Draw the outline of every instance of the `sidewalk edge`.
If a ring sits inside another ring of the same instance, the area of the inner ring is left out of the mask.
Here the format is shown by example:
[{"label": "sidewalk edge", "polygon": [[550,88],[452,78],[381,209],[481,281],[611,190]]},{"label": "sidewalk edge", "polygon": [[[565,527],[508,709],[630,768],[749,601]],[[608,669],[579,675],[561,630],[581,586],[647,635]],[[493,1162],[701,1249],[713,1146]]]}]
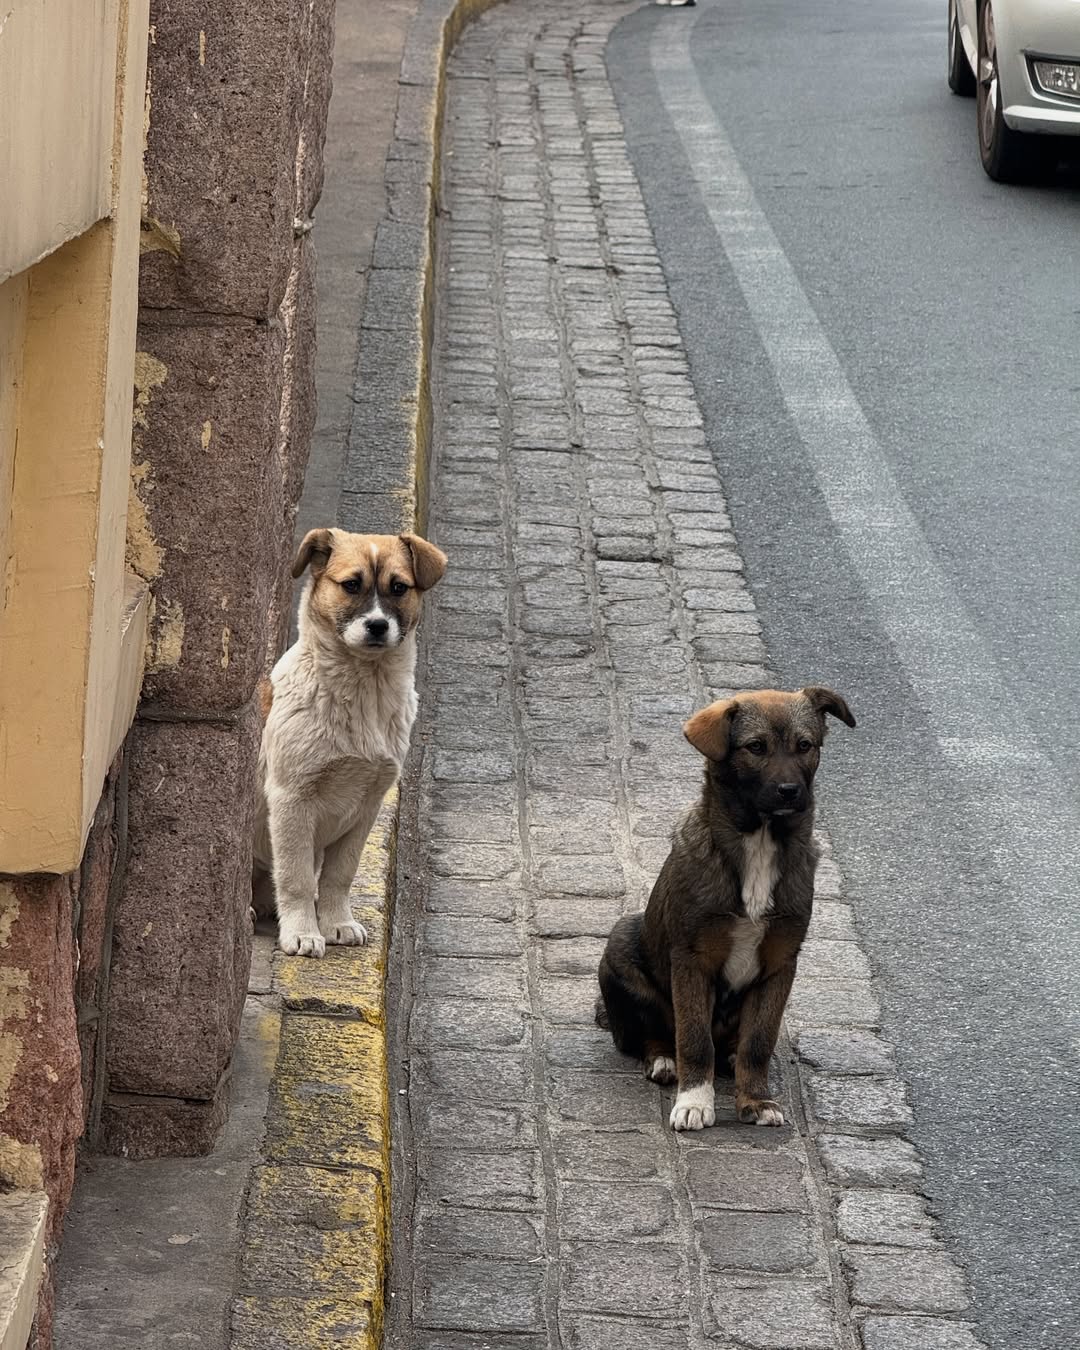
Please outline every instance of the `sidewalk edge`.
[{"label": "sidewalk edge", "polygon": [[[274,955],[273,987],[282,1004],[281,1034],[259,1163],[249,1179],[242,1222],[238,1286],[230,1317],[233,1350],[275,1345],[283,1334],[292,1350],[377,1350],[382,1340],[390,1243],[390,1128],[385,981],[395,901],[398,795],[390,793],[367,845],[352,892],[354,912],[369,930],[367,947],[332,949],[321,962]],[[394,135],[386,160],[387,206],[379,224],[361,321],[358,360],[339,511],[340,527],[364,532],[424,530],[431,430],[430,356],[434,321],[434,260],[446,60],[467,23],[500,0],[422,0],[408,30],[399,76]]]}]

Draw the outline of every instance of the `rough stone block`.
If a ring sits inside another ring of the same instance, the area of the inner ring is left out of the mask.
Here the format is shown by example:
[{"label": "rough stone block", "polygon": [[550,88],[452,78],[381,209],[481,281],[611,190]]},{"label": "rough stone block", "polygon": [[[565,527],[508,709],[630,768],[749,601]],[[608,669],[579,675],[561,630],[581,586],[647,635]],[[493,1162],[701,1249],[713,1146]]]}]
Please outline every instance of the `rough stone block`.
[{"label": "rough stone block", "polygon": [[496,1153],[438,1150],[431,1152],[419,1174],[421,1191],[425,1198],[438,1205],[470,1209],[525,1211],[536,1209],[541,1205],[543,1168],[536,1150],[513,1150]]},{"label": "rough stone block", "polygon": [[915,1149],[911,1143],[901,1138],[872,1139],[846,1135],[824,1134],[817,1138],[818,1149],[830,1181],[838,1185],[891,1186],[918,1183],[922,1177],[922,1167]]},{"label": "rough stone block", "polygon": [[630,1244],[569,1242],[560,1246],[561,1306],[569,1311],[675,1319],[686,1315],[689,1279],[686,1253],[676,1246],[650,1242]]},{"label": "rough stone block", "polygon": [[452,1208],[444,1207],[437,1209],[426,1208],[420,1211],[417,1224],[416,1248],[436,1253],[456,1253],[505,1259],[532,1260],[542,1254],[542,1216],[507,1211]]},{"label": "rough stone block", "polygon": [[296,159],[302,119],[309,5],[301,0],[268,0],[257,7],[154,3],[151,14],[154,38],[149,48],[149,85],[152,92],[146,158],[147,200],[143,224],[140,302],[144,307],[242,315],[264,320],[276,313],[285,290],[291,258],[296,196]]},{"label": "rough stone block", "polygon": [[542,1300],[544,1267],[536,1262],[507,1262],[457,1255],[431,1258],[416,1272],[413,1297],[414,1321],[418,1327],[470,1331],[526,1332],[541,1329],[544,1324]]},{"label": "rough stone block", "polygon": [[553,1132],[553,1150],[556,1172],[562,1178],[574,1178],[584,1180],[615,1180],[644,1182],[656,1179],[667,1181],[671,1175],[671,1157],[667,1146],[666,1131],[658,1125],[609,1133],[599,1133],[592,1129],[580,1131],[560,1127]]},{"label": "rough stone block", "polygon": [[58,1233],[73,1181],[76,1143],[82,1129],[81,1060],[73,996],[76,962],[73,938],[73,907],[78,874],[60,876],[0,877],[0,1028],[0,1187],[47,1191],[50,1200],[46,1243],[52,1242]]},{"label": "rough stone block", "polygon": [[838,1074],[855,1075],[895,1075],[895,1064],[891,1048],[880,1037],[866,1030],[820,1030],[807,1027],[797,1035],[797,1047],[800,1058],[815,1068]]},{"label": "rough stone block", "polygon": [[977,1337],[969,1324],[924,1316],[871,1316],[862,1323],[862,1337],[865,1350],[984,1350],[983,1344]]},{"label": "rough stone block", "polygon": [[843,1249],[842,1261],[851,1280],[853,1301],[866,1306],[901,1311],[919,1311],[935,1313],[964,1312],[969,1305],[962,1272],[943,1251],[882,1252],[850,1246]]},{"label": "rough stone block", "polygon": [[419,974],[419,992],[434,999],[453,998],[482,1000],[497,999],[513,1002],[523,1000],[526,993],[523,968],[516,962],[483,958],[463,957],[459,958],[430,958],[423,965]]},{"label": "rough stone block", "polygon": [[706,1211],[699,1218],[698,1225],[702,1252],[712,1268],[782,1273],[804,1270],[815,1263],[815,1251],[806,1218],[792,1214],[737,1211]]},{"label": "rough stone block", "polygon": [[256,759],[260,726],[256,709],[250,705],[235,725],[137,722],[129,742],[129,854],[125,885],[115,916],[109,1011],[108,1065],[111,1091],[212,1101],[237,1036],[250,958],[251,841],[256,794]]},{"label": "rough stone block", "polygon": [[272,599],[278,586],[282,555],[282,479],[273,469],[279,430],[285,332],[281,326],[236,325],[205,327],[143,324],[139,336],[144,384],[137,397],[133,487],[146,519],[129,554],[132,566],[151,582],[154,597],[143,699],[161,708],[196,711],[244,706],[264,668]]},{"label": "rough stone block", "polygon": [[194,1101],[175,1098],[109,1093],[104,1099],[97,1147],[103,1153],[138,1159],[177,1156],[202,1156],[211,1152],[228,1113],[228,1083],[223,1081],[212,1100]]},{"label": "rough stone block", "polygon": [[772,1156],[755,1151],[740,1152],[709,1148],[693,1148],[686,1151],[687,1182],[690,1198],[695,1205],[718,1206],[738,1210],[767,1211],[800,1211],[806,1204],[802,1162],[785,1152]]},{"label": "rough stone block", "polygon": [[118,855],[118,841],[116,833],[116,796],[121,760],[119,756],[110,770],[87,842],[79,872],[77,903],[77,921],[79,958],[75,995],[82,1063],[83,1126],[92,1118],[95,1105],[95,1072],[99,1048],[98,1035],[104,1001],[107,997],[107,983],[104,977],[106,948],[111,942],[110,896],[113,890],[113,874]]},{"label": "rough stone block", "polygon": [[840,1238],[849,1242],[921,1248],[933,1245],[933,1227],[922,1198],[910,1193],[874,1190],[870,1191],[852,1191],[842,1195],[838,1206],[837,1223]]},{"label": "rough stone block", "polygon": [[525,1017],[520,1007],[508,1002],[439,997],[420,999],[414,1003],[410,1019],[410,1041],[417,1045],[472,1047],[478,1045],[506,1047],[521,1044],[526,1034]]},{"label": "rough stone block", "polygon": [[632,1127],[656,1122],[663,1106],[659,1089],[642,1076],[621,1074],[590,1073],[556,1068],[551,1071],[555,1101],[562,1118],[608,1127]]},{"label": "rough stone block", "polygon": [[650,1322],[605,1321],[589,1317],[570,1317],[566,1322],[568,1329],[568,1350],[691,1350],[691,1332],[685,1328],[660,1325]]},{"label": "rough stone block", "polygon": [[836,1075],[819,1073],[811,1076],[810,1091],[815,1113],[820,1120],[835,1126],[839,1122],[861,1126],[884,1127],[909,1125],[913,1119],[903,1083],[896,1077],[881,1078],[875,1077]]},{"label": "rough stone block", "polygon": [[710,1336],[731,1341],[750,1350],[833,1350],[838,1341],[829,1290],[815,1283],[751,1280],[716,1280],[708,1291],[706,1331]]},{"label": "rough stone block", "polygon": [[324,179],[324,153],[328,113],[332,89],[332,72],[334,45],[334,0],[315,0],[311,6],[306,48],[307,69],[297,151],[296,180],[297,191],[296,214],[301,219],[310,218],[321,196]]},{"label": "rough stone block", "polygon": [[457,1101],[440,1098],[422,1109],[418,1114],[423,1123],[423,1136],[433,1148],[462,1149],[476,1145],[486,1148],[531,1148],[537,1145],[537,1133],[535,1115],[528,1107],[517,1105],[484,1106],[474,1101]]},{"label": "rough stone block", "polygon": [[665,1185],[618,1182],[565,1182],[559,1186],[558,1197],[559,1228],[562,1238],[593,1240],[600,1237],[610,1240],[662,1237],[675,1221],[674,1203],[671,1188]]}]

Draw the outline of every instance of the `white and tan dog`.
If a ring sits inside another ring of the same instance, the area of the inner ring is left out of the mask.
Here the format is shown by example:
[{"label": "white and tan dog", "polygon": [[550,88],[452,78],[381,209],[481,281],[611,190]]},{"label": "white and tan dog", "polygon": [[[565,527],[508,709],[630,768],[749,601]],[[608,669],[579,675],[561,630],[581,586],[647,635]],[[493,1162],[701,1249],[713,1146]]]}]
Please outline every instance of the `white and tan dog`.
[{"label": "white and tan dog", "polygon": [[265,722],[260,755],[261,792],[254,847],[256,899],[272,873],[281,949],[288,954],[323,956],[326,944],[361,945],[368,935],[352,914],[348,895],[365,844],[384,797],[397,780],[406,756],[417,706],[414,684],[416,653],[415,633],[424,594],[444,576],[447,558],[438,548],[414,535],[357,535],[337,529],[316,529],[304,537],[291,572],[298,578],[310,564],[311,576],[299,606],[299,639],[278,661],[263,692]]}]

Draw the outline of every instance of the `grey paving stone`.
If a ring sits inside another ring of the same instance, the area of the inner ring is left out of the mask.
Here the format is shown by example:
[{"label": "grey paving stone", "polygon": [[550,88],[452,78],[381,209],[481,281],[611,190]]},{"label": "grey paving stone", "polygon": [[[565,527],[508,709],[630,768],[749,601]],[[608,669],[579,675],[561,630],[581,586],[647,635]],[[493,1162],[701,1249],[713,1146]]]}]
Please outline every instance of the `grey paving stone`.
[{"label": "grey paving stone", "polygon": [[668,1141],[668,1131],[658,1123],[651,1126],[614,1132],[599,1132],[593,1128],[579,1129],[556,1126],[552,1133],[553,1157],[558,1177],[586,1180],[670,1181],[672,1156]]},{"label": "grey paving stone", "polygon": [[565,1119],[603,1127],[624,1128],[653,1123],[659,1118],[663,1105],[659,1089],[642,1076],[597,1073],[554,1067],[550,1071],[553,1101],[560,1115]]},{"label": "grey paving stone", "polygon": [[470,1047],[478,1044],[502,1048],[520,1045],[526,1034],[526,1020],[520,1006],[506,1001],[440,997],[436,998],[420,998],[414,1002],[410,1020],[410,1044],[424,1046],[453,1046]]},{"label": "grey paving stone", "polygon": [[622,911],[621,897],[540,896],[534,902],[530,922],[531,929],[537,936],[549,938],[575,938],[589,936],[606,939]]},{"label": "grey paving stone", "polygon": [[583,975],[595,975],[606,943],[605,939],[592,937],[569,938],[544,940],[541,949],[541,959],[544,969],[552,974]]},{"label": "grey paving stone", "polygon": [[752,1150],[741,1152],[715,1148],[689,1148],[685,1154],[689,1195],[695,1206],[722,1206],[730,1209],[773,1212],[778,1211],[802,1211],[807,1205],[803,1165],[799,1158],[785,1153],[760,1152]]},{"label": "grey paving stone", "polygon": [[563,1344],[570,1350],[691,1350],[690,1332],[687,1328],[639,1321],[604,1321],[596,1318],[571,1316],[564,1319]]},{"label": "grey paving stone", "polygon": [[689,1276],[686,1253],[678,1246],[649,1242],[634,1244],[567,1242],[560,1249],[561,1306],[569,1311],[669,1318],[683,1318],[687,1312]]},{"label": "grey paving stone", "polygon": [[866,1318],[861,1327],[864,1350],[984,1350],[983,1342],[978,1339],[970,1324],[921,1316],[871,1316]]},{"label": "grey paving stone", "polygon": [[879,1075],[895,1074],[896,1069],[891,1047],[875,1033],[863,1030],[850,1030],[805,1028],[798,1033],[796,1043],[800,1058],[813,1067],[833,1073],[856,1075],[860,1074]]},{"label": "grey paving stone", "polygon": [[804,1271],[815,1264],[815,1247],[806,1217],[791,1213],[728,1211],[704,1211],[697,1217],[701,1250],[710,1266],[719,1270],[738,1269],[750,1271],[783,1273]]},{"label": "grey paving stone", "polygon": [[827,939],[816,934],[806,939],[799,957],[799,968],[804,974],[824,979],[857,980],[867,979],[870,974],[869,964],[865,955],[855,941]]},{"label": "grey paving stone", "polygon": [[470,957],[430,957],[421,966],[419,972],[419,993],[435,998],[452,997],[479,999],[500,999],[519,1002],[525,998],[525,982],[524,969],[519,963],[505,960]]},{"label": "grey paving stone", "polygon": [[856,1191],[840,1195],[837,1213],[837,1225],[839,1236],[847,1242],[921,1248],[931,1247],[934,1242],[933,1226],[922,1198],[918,1195],[884,1190]]},{"label": "grey paving stone", "polygon": [[810,931],[814,937],[855,940],[857,936],[852,905],[828,900],[815,900],[814,908]]},{"label": "grey paving stone", "polygon": [[543,1249],[543,1220],[541,1216],[495,1210],[450,1208],[445,1206],[437,1208],[424,1207],[419,1210],[415,1223],[416,1248],[438,1253],[446,1252],[524,1260],[531,1260],[540,1255]]},{"label": "grey paving stone", "polygon": [[851,1280],[853,1301],[868,1307],[905,1311],[922,1311],[936,1313],[964,1312],[969,1305],[962,1273],[946,1254],[940,1251],[906,1251],[900,1253],[877,1251],[855,1246],[845,1246],[842,1251],[843,1264]]},{"label": "grey paving stone", "polygon": [[461,752],[445,750],[436,750],[432,772],[435,778],[457,782],[480,783],[507,782],[513,779],[513,765],[505,755],[481,752]]},{"label": "grey paving stone", "polygon": [[839,1344],[834,1331],[832,1304],[827,1285],[821,1283],[791,1280],[735,1279],[718,1277],[706,1282],[707,1311],[706,1333],[715,1339],[723,1338],[750,1350],[832,1350]]},{"label": "grey paving stone", "polygon": [[425,897],[425,909],[431,913],[467,917],[480,917],[502,922],[513,919],[516,907],[514,894],[505,885],[455,879],[437,878],[430,882]]},{"label": "grey paving stone", "polygon": [[543,1268],[534,1262],[501,1262],[484,1257],[434,1256],[422,1263],[415,1274],[413,1300],[415,1324],[421,1327],[484,1331],[536,1331],[543,1329],[544,1319],[542,1302]]},{"label": "grey paving stone", "polygon": [[446,1049],[413,1052],[413,1074],[423,1083],[429,1094],[429,1101],[441,1097],[520,1103],[529,1101],[532,1096],[532,1072],[523,1052]]},{"label": "grey paving stone", "polygon": [[801,973],[797,975],[786,1013],[789,1019],[799,1025],[853,1027],[876,1029],[880,1026],[880,1005],[868,981],[820,980]]},{"label": "grey paving stone", "polygon": [[909,1141],[898,1137],[875,1139],[839,1134],[821,1134],[817,1139],[818,1150],[830,1181],[837,1185],[878,1186],[917,1185],[922,1179],[922,1167],[916,1151]]},{"label": "grey paving stone", "polygon": [[418,1107],[416,1113],[418,1137],[434,1148],[491,1150],[496,1147],[531,1148],[537,1145],[536,1115],[531,1108],[523,1105],[491,1105],[475,1100],[451,1100],[441,1095],[437,1100]]},{"label": "grey paving stone", "polygon": [[910,1124],[913,1118],[903,1083],[896,1077],[875,1077],[817,1073],[810,1076],[809,1088],[815,1114],[820,1121],[834,1126],[841,1122],[853,1125],[880,1127],[903,1127]]},{"label": "grey paving stone", "polygon": [[615,1047],[610,1034],[594,1026],[552,1025],[545,1028],[544,1055],[550,1064],[607,1073],[643,1074],[643,1070],[640,1062],[621,1054]]},{"label": "grey paving stone", "polygon": [[493,956],[514,957],[521,954],[521,938],[518,928],[512,923],[445,915],[426,915],[420,927],[419,936],[421,950],[434,956],[458,957],[463,956],[489,957]]},{"label": "grey paving stone", "polygon": [[665,1185],[624,1182],[585,1182],[572,1181],[561,1183],[558,1188],[559,1235],[566,1239],[583,1239],[592,1241],[637,1238],[662,1237],[675,1225],[675,1209],[671,1188]]},{"label": "grey paving stone", "polygon": [[550,1023],[567,1023],[591,1027],[595,1025],[595,1006],[598,993],[598,984],[595,976],[549,976],[541,982],[539,991],[543,1016]]},{"label": "grey paving stone", "polygon": [[420,1192],[425,1199],[439,1206],[449,1205],[464,1208],[527,1211],[541,1206],[543,1189],[541,1158],[536,1150],[509,1150],[493,1153],[439,1149],[426,1152],[418,1177]]}]

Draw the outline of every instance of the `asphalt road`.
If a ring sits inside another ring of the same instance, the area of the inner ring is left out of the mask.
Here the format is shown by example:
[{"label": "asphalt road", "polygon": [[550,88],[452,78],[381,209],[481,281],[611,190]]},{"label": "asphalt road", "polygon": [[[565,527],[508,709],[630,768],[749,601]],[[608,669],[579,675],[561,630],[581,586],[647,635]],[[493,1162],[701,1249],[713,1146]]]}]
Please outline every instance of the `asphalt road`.
[{"label": "asphalt road", "polygon": [[831,683],[851,701],[860,728],[832,738],[821,778],[826,817],[855,895],[891,1038],[912,1091],[931,1194],[949,1244],[972,1276],[980,1333],[994,1350],[1080,1346],[1080,448],[1080,180],[1065,173],[1038,189],[994,186],[978,165],[974,105],[946,90],[944,0],[704,0],[695,10],[641,9],[617,29],[607,59],[772,656],[784,684]]}]

